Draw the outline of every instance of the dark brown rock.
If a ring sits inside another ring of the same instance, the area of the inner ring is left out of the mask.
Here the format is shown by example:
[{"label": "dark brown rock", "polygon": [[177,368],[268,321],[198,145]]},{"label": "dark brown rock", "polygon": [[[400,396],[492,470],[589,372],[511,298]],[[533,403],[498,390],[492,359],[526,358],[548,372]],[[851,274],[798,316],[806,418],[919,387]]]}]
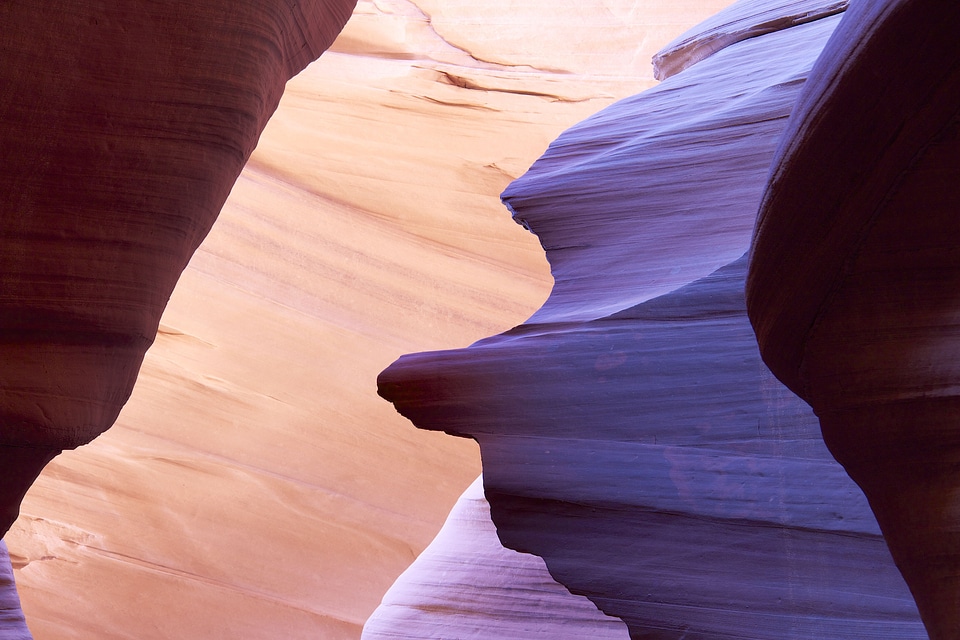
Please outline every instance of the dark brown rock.
[{"label": "dark brown rock", "polygon": [[960,508],[956,470],[960,460],[957,338],[960,333],[960,216],[960,53],[956,36],[960,23],[960,7],[951,2],[899,1],[853,4],[813,71],[785,136],[760,213],[747,285],[748,307],[764,358],[777,377],[811,404],[820,419],[826,444],[867,495],[895,559],[913,592],[931,638],[956,638],[960,633]]},{"label": "dark brown rock", "polygon": [[[145,352],[153,340],[164,307],[184,266],[209,230],[282,93],[286,80],[316,58],[332,41],[349,16],[356,0],[200,2],[164,1],[135,6],[117,0],[105,2],[4,3],[0,8],[0,87],[0,239],[0,419],[3,447],[29,447],[54,452],[86,443],[111,426],[132,389]],[[0,531],[6,531],[23,489],[17,484],[0,489],[4,515]],[[31,464],[24,478],[39,471]]]}]

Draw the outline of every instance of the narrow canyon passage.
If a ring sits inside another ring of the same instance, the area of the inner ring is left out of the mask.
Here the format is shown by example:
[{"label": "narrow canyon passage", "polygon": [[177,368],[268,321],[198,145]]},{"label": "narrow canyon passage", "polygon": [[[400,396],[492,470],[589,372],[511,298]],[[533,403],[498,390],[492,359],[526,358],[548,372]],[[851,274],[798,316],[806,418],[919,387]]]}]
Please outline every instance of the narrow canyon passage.
[{"label": "narrow canyon passage", "polygon": [[375,394],[377,373],[403,353],[465,345],[523,321],[543,302],[552,282],[538,241],[510,220],[497,195],[529,166],[560,131],[616,99],[652,85],[649,59],[660,45],[727,2],[681,2],[641,11],[636,2],[512,3],[361,1],[346,29],[327,54],[293,79],[214,227],[179,280],[130,400],[113,428],[91,444],[53,460],[30,491],[7,540],[26,615],[36,640],[75,638],[274,638],[281,627],[286,637],[354,638],[393,580],[431,539],[455,499],[480,471],[476,447],[471,442],[416,430]]}]

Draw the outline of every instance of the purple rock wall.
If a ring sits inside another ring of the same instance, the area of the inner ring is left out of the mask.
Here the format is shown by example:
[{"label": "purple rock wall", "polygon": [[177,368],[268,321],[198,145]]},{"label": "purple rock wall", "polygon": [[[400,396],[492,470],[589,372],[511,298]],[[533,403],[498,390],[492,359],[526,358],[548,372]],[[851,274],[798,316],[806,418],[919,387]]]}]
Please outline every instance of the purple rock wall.
[{"label": "purple rock wall", "polygon": [[507,547],[542,556],[556,580],[627,623],[632,638],[922,638],[925,634],[911,595],[893,561],[865,497],[823,445],[816,416],[807,404],[779,382],[763,363],[746,311],[744,289],[752,229],[772,160],[804,81],[841,18],[828,2],[808,20],[795,20],[796,3],[784,3],[777,21],[770,23],[771,4],[744,2],[714,21],[757,36],[738,38],[649,91],[616,104],[567,131],[502,196],[516,219],[540,236],[557,282],[549,300],[526,324],[465,349],[405,356],[380,375],[380,393],[418,426],[478,439],[483,456],[485,488],[499,536]]}]

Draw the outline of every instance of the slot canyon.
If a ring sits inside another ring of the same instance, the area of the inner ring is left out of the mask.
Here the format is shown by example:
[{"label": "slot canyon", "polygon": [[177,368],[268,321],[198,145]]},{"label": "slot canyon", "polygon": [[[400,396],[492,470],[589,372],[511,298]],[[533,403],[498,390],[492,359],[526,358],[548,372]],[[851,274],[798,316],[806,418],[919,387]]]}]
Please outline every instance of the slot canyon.
[{"label": "slot canyon", "polygon": [[931,0],[587,0],[283,0],[14,2],[0,5],[0,238],[0,640],[221,638],[801,640],[960,637],[958,388],[951,342],[960,331],[960,137],[960,7]]}]

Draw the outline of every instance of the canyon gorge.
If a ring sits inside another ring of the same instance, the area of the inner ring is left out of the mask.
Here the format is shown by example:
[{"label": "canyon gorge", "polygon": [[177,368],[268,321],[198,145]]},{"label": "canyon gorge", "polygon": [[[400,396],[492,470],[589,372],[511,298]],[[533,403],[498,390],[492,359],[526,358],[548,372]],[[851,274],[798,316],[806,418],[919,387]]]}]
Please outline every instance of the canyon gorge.
[{"label": "canyon gorge", "polygon": [[959,9],[929,0],[814,0],[513,2],[368,0],[156,2],[133,11],[120,1],[0,6],[1,129],[0,426],[0,639],[122,638],[632,638],[685,639],[953,638],[960,634],[954,464],[956,218]]}]

